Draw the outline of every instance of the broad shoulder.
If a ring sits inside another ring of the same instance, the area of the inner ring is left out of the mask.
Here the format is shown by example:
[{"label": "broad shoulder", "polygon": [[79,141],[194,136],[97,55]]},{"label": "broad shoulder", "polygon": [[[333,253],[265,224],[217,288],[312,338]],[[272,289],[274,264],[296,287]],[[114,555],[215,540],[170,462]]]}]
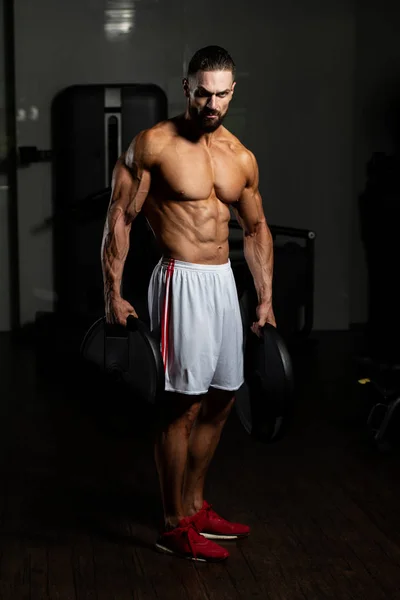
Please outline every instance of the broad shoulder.
[{"label": "broad shoulder", "polygon": [[141,164],[145,168],[150,168],[156,164],[159,156],[164,148],[168,143],[172,134],[172,128],[169,121],[163,121],[150,128],[140,131],[134,138],[125,154],[125,162],[127,167],[131,168],[135,165]]},{"label": "broad shoulder", "polygon": [[244,172],[249,183],[251,183],[258,178],[258,167],[256,158],[253,152],[248,148],[234,135],[226,129],[224,127],[223,135],[221,139],[222,143],[228,146],[230,150],[234,155],[238,165]]}]

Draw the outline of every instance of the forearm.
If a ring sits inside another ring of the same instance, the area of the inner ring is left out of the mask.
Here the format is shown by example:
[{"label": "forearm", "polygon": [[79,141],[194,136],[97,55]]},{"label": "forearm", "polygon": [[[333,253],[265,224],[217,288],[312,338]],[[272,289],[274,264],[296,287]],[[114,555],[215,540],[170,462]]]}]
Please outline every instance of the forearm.
[{"label": "forearm", "polygon": [[131,224],[126,222],[123,212],[117,210],[114,214],[110,214],[105,225],[101,251],[101,258],[103,274],[104,294],[106,305],[114,298],[120,297],[121,293],[121,286],[125,262],[129,249],[130,234]]},{"label": "forearm", "polygon": [[251,233],[245,233],[244,240],[244,255],[253,278],[259,305],[271,306],[272,302],[273,255],[273,239],[265,220],[257,224]]}]

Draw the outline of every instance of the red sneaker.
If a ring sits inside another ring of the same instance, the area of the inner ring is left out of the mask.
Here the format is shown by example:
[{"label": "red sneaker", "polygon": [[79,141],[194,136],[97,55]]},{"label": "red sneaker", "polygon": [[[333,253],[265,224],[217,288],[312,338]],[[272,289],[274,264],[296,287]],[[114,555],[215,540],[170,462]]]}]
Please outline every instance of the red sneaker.
[{"label": "red sneaker", "polygon": [[232,523],[222,518],[213,510],[211,505],[204,501],[202,509],[190,518],[202,536],[209,539],[235,539],[248,536],[250,532],[250,528],[249,526],[236,523]]},{"label": "red sneaker", "polygon": [[229,555],[228,551],[212,541],[206,539],[200,534],[196,526],[189,517],[182,518],[177,527],[160,535],[158,540],[155,545],[156,549],[161,552],[175,555],[192,560],[206,562],[216,562],[226,559]]}]

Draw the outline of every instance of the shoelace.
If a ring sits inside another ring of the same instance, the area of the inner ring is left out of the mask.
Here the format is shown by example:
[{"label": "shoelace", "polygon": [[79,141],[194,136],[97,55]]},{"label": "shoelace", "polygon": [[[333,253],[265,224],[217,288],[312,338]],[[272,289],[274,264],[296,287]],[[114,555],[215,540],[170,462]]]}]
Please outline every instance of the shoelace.
[{"label": "shoelace", "polygon": [[188,523],[184,525],[179,528],[182,532],[186,536],[190,550],[195,559],[196,557],[197,559],[197,553],[195,548],[194,545],[193,535],[199,536],[201,534],[200,533],[194,522],[188,522]]},{"label": "shoelace", "polygon": [[203,510],[205,514],[209,514],[208,515],[213,517],[216,519],[220,519],[219,515],[212,509],[212,504],[208,504]]},{"label": "shoelace", "polygon": [[195,516],[191,518],[191,521],[199,532],[200,533],[206,524],[208,519],[211,517],[215,520],[220,520],[219,516],[212,508],[212,504],[208,504],[198,512]]}]

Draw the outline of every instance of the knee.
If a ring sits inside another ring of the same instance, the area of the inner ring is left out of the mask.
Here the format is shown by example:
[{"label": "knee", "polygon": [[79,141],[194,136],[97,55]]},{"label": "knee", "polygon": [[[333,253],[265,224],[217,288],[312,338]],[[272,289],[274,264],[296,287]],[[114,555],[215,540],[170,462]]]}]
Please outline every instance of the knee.
[{"label": "knee", "polygon": [[204,422],[217,426],[225,423],[231,411],[235,398],[232,394],[233,393],[220,390],[212,390],[209,394],[207,398],[203,401],[199,415],[199,419]]},{"label": "knee", "polygon": [[193,425],[196,420],[200,410],[201,402],[200,398],[193,401],[193,399],[189,397],[185,398],[178,398],[172,395],[166,395],[164,401],[158,412],[158,423],[162,430],[171,429],[181,429],[189,436],[192,429]]},{"label": "knee", "polygon": [[182,427],[184,427],[188,435],[189,436],[193,426],[199,414],[201,406],[201,402],[194,402],[182,416],[180,420]]}]

